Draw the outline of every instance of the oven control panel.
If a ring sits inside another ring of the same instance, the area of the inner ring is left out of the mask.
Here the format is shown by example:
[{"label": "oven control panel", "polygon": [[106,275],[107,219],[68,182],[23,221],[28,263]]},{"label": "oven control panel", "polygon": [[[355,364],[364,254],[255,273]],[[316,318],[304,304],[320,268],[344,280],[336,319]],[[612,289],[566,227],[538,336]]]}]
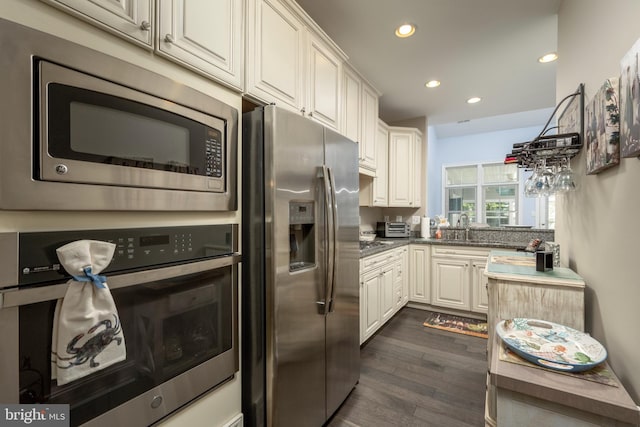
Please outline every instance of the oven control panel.
[{"label": "oven control panel", "polygon": [[101,274],[157,268],[168,265],[195,261],[201,259],[229,255],[237,251],[238,224],[222,224],[220,225],[206,225],[142,228],[99,230],[83,230],[44,232],[33,232],[19,233],[19,285],[26,285],[58,281],[70,276],[62,269],[56,254],[56,249],[68,243],[78,240],[97,240],[109,242],[116,245],[111,263]]}]

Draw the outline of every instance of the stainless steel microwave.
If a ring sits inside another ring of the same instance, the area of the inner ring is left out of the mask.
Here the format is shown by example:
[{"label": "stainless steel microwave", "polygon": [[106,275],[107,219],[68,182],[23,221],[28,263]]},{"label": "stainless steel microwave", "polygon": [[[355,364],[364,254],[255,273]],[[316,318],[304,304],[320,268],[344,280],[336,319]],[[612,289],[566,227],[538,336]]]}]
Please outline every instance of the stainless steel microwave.
[{"label": "stainless steel microwave", "polygon": [[118,59],[42,32],[0,19],[0,64],[4,77],[0,82],[0,136],[0,209],[21,210],[233,210],[237,208],[236,190],[238,111],[225,103],[166,77]]}]

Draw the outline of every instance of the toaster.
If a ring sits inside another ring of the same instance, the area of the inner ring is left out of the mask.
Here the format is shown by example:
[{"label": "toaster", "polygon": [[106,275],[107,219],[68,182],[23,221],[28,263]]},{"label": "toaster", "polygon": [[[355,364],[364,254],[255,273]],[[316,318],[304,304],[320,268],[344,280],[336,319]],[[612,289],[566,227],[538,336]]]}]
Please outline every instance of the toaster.
[{"label": "toaster", "polygon": [[410,236],[410,225],[403,222],[377,222],[376,233],[378,237],[389,238],[405,238]]}]

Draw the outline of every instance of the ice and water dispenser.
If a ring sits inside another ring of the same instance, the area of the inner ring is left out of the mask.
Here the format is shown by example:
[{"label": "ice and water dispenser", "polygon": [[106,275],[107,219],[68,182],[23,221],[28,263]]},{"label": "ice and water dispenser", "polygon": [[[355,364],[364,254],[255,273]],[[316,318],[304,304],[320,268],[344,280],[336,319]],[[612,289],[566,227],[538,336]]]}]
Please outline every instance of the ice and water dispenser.
[{"label": "ice and water dispenser", "polygon": [[290,259],[289,270],[294,271],[315,266],[315,225],[314,202],[310,201],[303,202],[295,201],[291,201],[289,207],[289,227],[290,249]]}]

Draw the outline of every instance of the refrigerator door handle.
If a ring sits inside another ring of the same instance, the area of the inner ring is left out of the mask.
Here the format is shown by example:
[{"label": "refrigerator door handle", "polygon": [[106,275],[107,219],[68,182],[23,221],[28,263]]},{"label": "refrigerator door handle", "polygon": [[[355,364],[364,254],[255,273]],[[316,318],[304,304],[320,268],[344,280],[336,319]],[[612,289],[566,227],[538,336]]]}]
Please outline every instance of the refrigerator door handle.
[{"label": "refrigerator door handle", "polygon": [[332,169],[328,167],[329,175],[329,179],[331,191],[331,206],[332,226],[330,230],[331,237],[330,254],[332,260],[330,273],[331,275],[331,288],[328,312],[334,311],[334,303],[336,282],[335,278],[336,274],[337,256],[337,248],[338,224],[337,211],[336,190],[334,174]]},{"label": "refrigerator door handle", "polygon": [[324,301],[319,303],[322,308],[322,314],[326,315],[330,311],[331,305],[331,297],[333,292],[334,248],[334,238],[333,233],[334,229],[333,198],[333,194],[330,177],[331,173],[329,168],[323,164],[322,169],[322,175],[324,187],[325,221],[325,239],[326,243],[325,258],[325,294]]}]

